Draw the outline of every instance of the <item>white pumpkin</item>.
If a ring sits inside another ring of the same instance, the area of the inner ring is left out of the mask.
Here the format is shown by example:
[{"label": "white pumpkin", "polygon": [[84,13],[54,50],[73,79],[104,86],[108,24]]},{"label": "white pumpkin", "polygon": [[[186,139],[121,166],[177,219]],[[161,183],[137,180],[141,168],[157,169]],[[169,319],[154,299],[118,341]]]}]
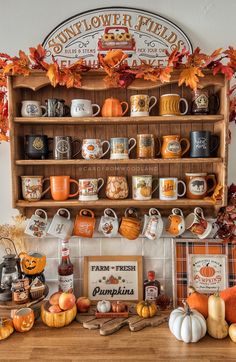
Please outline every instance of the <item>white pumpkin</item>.
[{"label": "white pumpkin", "polygon": [[169,326],[170,330],[175,337],[179,340],[186,342],[184,343],[196,342],[205,336],[207,330],[205,318],[197,311],[193,309],[190,309],[187,303],[184,303],[184,308],[180,307],[174,310],[170,315],[169,322]]},{"label": "white pumpkin", "polygon": [[111,304],[110,301],[102,300],[104,301],[99,301],[97,304],[97,311],[101,313],[105,313],[110,312],[111,308]]}]

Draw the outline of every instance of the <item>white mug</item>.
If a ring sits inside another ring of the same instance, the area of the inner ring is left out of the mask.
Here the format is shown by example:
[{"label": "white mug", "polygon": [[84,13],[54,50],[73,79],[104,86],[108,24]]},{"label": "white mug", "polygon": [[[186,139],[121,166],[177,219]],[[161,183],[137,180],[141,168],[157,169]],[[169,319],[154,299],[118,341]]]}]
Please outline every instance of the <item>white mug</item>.
[{"label": "white mug", "polygon": [[108,208],[104,210],[104,216],[101,217],[98,229],[99,232],[104,233],[102,234],[106,237],[112,237],[116,236],[118,231],[119,225],[118,219],[116,214],[114,210],[109,208]]},{"label": "white mug", "polygon": [[[46,115],[46,111],[46,107],[41,105],[39,101],[29,100],[24,100],[26,101],[22,101],[21,114],[22,117],[41,117]],[[44,114],[42,114],[42,109],[44,109],[45,110]]]},{"label": "white mug", "polygon": [[[79,200],[82,201],[93,201],[98,200],[98,193],[103,186],[104,184],[104,179],[102,178],[95,179],[91,178],[87,178],[89,179],[79,179]],[[100,186],[99,184],[100,182]]]},{"label": "white mug", "polygon": [[[111,150],[110,155],[110,159],[128,159],[131,151],[136,145],[136,139],[132,138],[121,137],[117,137],[115,138],[111,138],[110,141],[110,146]],[[130,144],[133,143],[132,145]]]},{"label": "white mug", "polygon": [[205,219],[204,214],[202,208],[198,207],[194,208],[194,212],[189,214],[185,219],[186,229],[190,231],[194,236],[196,236],[200,239],[204,239],[208,237],[212,230],[212,223],[211,223]]},{"label": "white mug", "polygon": [[[70,213],[67,209],[61,208],[60,208],[54,216],[51,222],[50,226],[48,230],[48,234],[58,238],[67,240],[71,236],[73,228],[73,224],[71,220],[70,219]],[[67,217],[61,216],[60,213],[64,211],[67,215]]]},{"label": "white mug", "polygon": [[[164,178],[160,178],[159,181],[159,196],[160,200],[167,200],[165,201],[172,200],[177,200],[179,196],[180,197],[184,196],[184,195],[186,192],[186,187],[185,183],[181,180],[176,179],[178,178],[172,177],[166,177]],[[183,191],[181,194],[178,190],[179,183],[180,185],[181,183],[183,187]]]},{"label": "white mug", "polygon": [[[100,111],[100,106],[97,104],[92,104],[91,100],[81,99],[74,99],[72,100],[71,109],[71,116],[74,117],[90,117],[90,116],[94,117],[98,115]],[[93,108],[97,108],[97,110],[94,114],[93,112]]]},{"label": "white mug", "polygon": [[149,200],[152,198],[152,194],[156,191],[159,186],[157,182],[157,184],[153,189],[153,185],[155,181],[158,181],[158,178],[154,177],[151,175],[139,175],[135,176],[132,176],[132,198],[135,200]]},{"label": "white mug", "polygon": [[[44,210],[38,208],[28,221],[27,225],[25,229],[24,233],[33,237],[42,238],[46,236],[49,225],[47,214]],[[44,217],[40,216],[40,214],[43,214]]]},{"label": "white mug", "polygon": [[[94,159],[99,159],[103,157],[109,152],[110,148],[110,144],[108,140],[101,141],[101,139],[83,139],[82,146],[82,157],[87,160]],[[107,144],[107,148],[103,153],[103,145]]]},{"label": "white mug", "polygon": [[151,240],[159,239],[161,237],[163,230],[163,221],[160,212],[155,208],[150,208],[149,211],[148,215],[145,214],[144,217],[144,222],[142,234],[147,238]]},{"label": "white mug", "polygon": [[[137,116],[149,116],[149,113],[154,106],[155,106],[157,102],[157,98],[155,96],[151,96],[143,94],[135,94],[137,95],[133,95],[130,97],[131,109],[130,115],[134,117]],[[153,103],[151,106],[151,102],[153,99]]]}]

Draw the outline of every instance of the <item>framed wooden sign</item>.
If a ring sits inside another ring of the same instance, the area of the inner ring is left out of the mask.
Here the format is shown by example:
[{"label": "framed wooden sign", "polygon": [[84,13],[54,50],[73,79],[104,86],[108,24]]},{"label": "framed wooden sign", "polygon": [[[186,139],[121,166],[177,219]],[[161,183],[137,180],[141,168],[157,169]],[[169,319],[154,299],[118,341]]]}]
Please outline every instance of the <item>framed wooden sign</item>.
[{"label": "framed wooden sign", "polygon": [[104,300],[102,299],[111,300],[136,301],[143,299],[143,273],[142,256],[84,256],[84,295],[88,296],[89,299],[93,301]]}]

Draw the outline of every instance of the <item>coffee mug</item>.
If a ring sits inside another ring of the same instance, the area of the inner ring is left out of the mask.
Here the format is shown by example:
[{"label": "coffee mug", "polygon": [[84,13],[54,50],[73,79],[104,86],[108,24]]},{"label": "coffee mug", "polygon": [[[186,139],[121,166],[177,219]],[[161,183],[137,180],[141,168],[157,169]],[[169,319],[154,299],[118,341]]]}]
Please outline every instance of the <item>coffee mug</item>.
[{"label": "coffee mug", "polygon": [[80,141],[78,139],[72,140],[72,137],[68,136],[54,136],[53,139],[53,158],[57,160],[62,160],[71,159],[75,157],[79,154],[81,150],[79,150],[76,152],[72,154],[73,145],[77,143],[78,144],[80,144]]},{"label": "coffee mug", "polygon": [[[62,176],[50,176],[50,187],[49,186],[51,193],[52,199],[56,201],[64,201],[68,199],[68,198],[72,198],[78,195],[79,193],[79,183],[75,180],[70,178],[70,176],[65,175]],[[76,184],[77,188],[77,189],[76,193],[70,194],[70,184],[72,184],[72,183]]]},{"label": "coffee mug", "polygon": [[196,207],[193,213],[191,213],[187,216],[185,220],[186,228],[188,230],[195,236],[196,236],[201,239],[207,238],[211,232],[212,228],[212,223],[208,222],[205,218],[203,212],[203,211],[200,207]]},{"label": "coffee mug", "polygon": [[[161,152],[162,158],[167,159],[177,158],[181,158],[189,149],[190,147],[190,143],[188,139],[186,138],[182,138],[181,139],[179,135],[167,135],[162,137],[163,141],[162,142]],[[185,143],[185,148],[182,149],[182,143]]]},{"label": "coffee mug", "polygon": [[137,137],[137,158],[144,159],[155,158],[155,144],[154,135],[152,134],[138,134]]},{"label": "coffee mug", "polygon": [[138,217],[136,209],[130,208],[129,208],[125,210],[125,214],[124,217],[122,217],[119,229],[119,233],[127,239],[132,240],[134,240],[138,238],[140,234],[141,230],[141,221]]},{"label": "coffee mug", "polygon": [[48,137],[45,135],[25,135],[24,140],[24,151],[26,156],[30,159],[45,159],[47,158],[49,153],[48,144]]},{"label": "coffee mug", "polygon": [[[100,106],[97,104],[92,104],[91,100],[81,99],[73,99],[71,105],[71,116],[74,117],[90,117],[90,116],[94,117],[98,115],[100,111]],[[93,113],[93,108],[97,108],[97,111]]]},{"label": "coffee mug", "polygon": [[[185,98],[181,98],[178,94],[165,94],[160,96],[159,105],[159,115],[162,116],[178,116],[187,114],[188,110],[188,103],[186,99]],[[180,104],[182,101],[185,105],[185,109],[184,112],[180,112]]]},{"label": "coffee mug", "polygon": [[[133,138],[127,139],[129,138],[118,137],[120,138],[111,138],[110,141],[111,148],[110,159],[128,159],[131,151],[136,145],[136,140]],[[133,143],[132,145],[130,144]]]},{"label": "coffee mug", "polygon": [[214,134],[213,133],[212,135],[210,131],[191,131],[190,134],[190,145],[191,143],[190,152],[190,157],[197,158],[205,158],[213,156],[215,156],[215,152],[216,152],[218,148],[220,143],[220,139],[218,135]]},{"label": "coffee mug", "polygon": [[[79,179],[79,200],[82,201],[89,201],[98,200],[98,193],[104,184],[104,180],[105,179],[101,178],[96,179],[90,178],[86,179]],[[97,184],[101,183],[100,184],[100,185]]]},{"label": "coffee mug", "polygon": [[[152,194],[156,191],[159,186],[158,183],[158,178],[155,178],[151,175],[139,175],[137,176],[132,176],[132,198],[135,200],[149,200],[152,198]],[[153,189],[153,184],[156,180],[157,181],[157,185]]]},{"label": "coffee mug", "polygon": [[128,197],[128,192],[129,192],[127,180],[125,176],[108,176],[107,181],[106,190],[106,194],[107,198],[112,199],[116,199],[114,200],[120,199],[124,199]]},{"label": "coffee mug", "polygon": [[168,216],[168,220],[167,224],[166,231],[174,237],[180,236],[180,235],[184,233],[186,227],[185,226],[185,221],[182,210],[178,208],[173,208],[172,210],[172,214]]},{"label": "coffee mug", "polygon": [[[22,101],[21,114],[22,117],[41,117],[46,115],[46,107],[41,105],[39,101],[29,100],[25,100],[27,101]],[[42,114],[42,109],[45,110],[44,114]]]},{"label": "coffee mug", "polygon": [[[109,141],[106,140],[102,141],[99,139],[84,139],[82,145],[82,157],[87,160],[94,159],[99,159],[103,157],[108,153],[110,149],[110,145]],[[103,145],[104,145],[107,144],[107,148],[103,153]]]},{"label": "coffee mug", "polygon": [[79,215],[77,215],[75,220],[73,233],[75,236],[79,236],[88,238],[92,238],[94,232],[96,221],[93,211],[92,211],[88,209],[82,209],[81,211],[80,209]]},{"label": "coffee mug", "polygon": [[29,201],[38,201],[49,191],[50,187],[43,191],[43,185],[44,183],[47,179],[42,176],[21,176],[22,186],[22,193],[24,200]]},{"label": "coffee mug", "polygon": [[[130,98],[131,107],[131,111],[130,115],[134,117],[139,116],[149,116],[149,113],[154,106],[155,106],[157,102],[157,98],[155,96],[151,96],[140,94],[136,94],[138,95],[132,95]],[[152,99],[153,101],[152,105],[151,106]]]},{"label": "coffee mug", "polygon": [[65,106],[65,100],[61,99],[54,98],[50,98],[45,101],[46,105],[46,112],[44,115],[44,116],[51,117],[63,117],[69,115],[69,108],[66,104]]},{"label": "coffee mug", "polygon": [[209,95],[209,91],[206,89],[196,89],[196,90],[192,92],[192,104],[191,113],[194,114],[216,114],[219,108],[220,104],[219,97],[215,94]]},{"label": "coffee mug", "polygon": [[[186,187],[185,183],[181,180],[176,179],[178,178],[172,177],[167,177],[165,178],[160,178],[159,181],[159,196],[160,200],[167,200],[165,201],[172,200],[177,200],[179,196],[180,197],[184,196],[184,195],[186,192]],[[178,187],[181,183],[183,187],[183,192],[179,194]]]},{"label": "coffee mug", "polygon": [[[25,229],[24,233],[33,237],[41,238],[46,236],[48,227],[49,227],[49,221],[48,223],[47,213],[43,210],[38,208],[28,221],[27,225]],[[39,216],[43,214],[43,218],[42,216]]]},{"label": "coffee mug", "polygon": [[[206,173],[187,173],[185,174],[186,178],[186,186],[187,190],[186,194],[187,198],[192,199],[202,199],[207,195],[214,191],[215,188],[217,184],[215,175],[213,174],[209,175]],[[211,180],[212,185],[210,186],[209,187],[209,182],[207,182]]]},{"label": "coffee mug", "polygon": [[101,217],[98,229],[99,232],[104,233],[102,234],[106,237],[115,237],[117,234],[119,226],[119,222],[116,214],[114,210],[109,208],[106,208],[104,211],[104,215]]},{"label": "coffee mug", "polygon": [[147,238],[151,240],[159,239],[161,237],[163,230],[163,221],[160,212],[155,208],[150,208],[147,216],[145,213],[144,218],[144,222],[142,234]]},{"label": "coffee mug", "polygon": [[120,101],[120,100],[116,98],[110,97],[105,100],[101,111],[102,117],[120,117],[124,116],[127,112],[129,107],[128,103],[125,101]]},{"label": "coffee mug", "polygon": [[[48,234],[57,238],[63,239],[64,240],[68,240],[70,237],[72,233],[73,228],[73,224],[70,218],[70,213],[67,209],[61,208],[60,208],[55,215],[54,215],[48,230]],[[62,213],[67,215],[65,216],[60,215],[62,214]]]}]

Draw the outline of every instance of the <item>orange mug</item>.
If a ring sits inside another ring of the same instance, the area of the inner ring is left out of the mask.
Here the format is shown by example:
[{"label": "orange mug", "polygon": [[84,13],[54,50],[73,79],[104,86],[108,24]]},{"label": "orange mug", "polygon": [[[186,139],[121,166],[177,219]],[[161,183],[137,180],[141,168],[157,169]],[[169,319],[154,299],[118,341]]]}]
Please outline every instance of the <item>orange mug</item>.
[{"label": "orange mug", "polygon": [[95,227],[96,219],[95,219],[93,211],[92,211],[88,209],[82,209],[76,217],[74,225],[74,229],[73,233],[75,236],[79,236],[83,237],[92,238]]},{"label": "orange mug", "polygon": [[125,211],[125,215],[126,216],[122,217],[119,229],[119,233],[125,238],[130,240],[134,240],[138,238],[141,232],[141,220],[139,219],[137,214],[136,209],[131,208],[127,208]]},{"label": "orange mug", "polygon": [[[114,98],[110,97],[112,98],[108,98],[105,100],[101,111],[102,117],[119,117],[124,116],[127,112],[129,107],[128,103],[124,101],[122,101],[121,103],[119,99]],[[124,105],[124,111],[122,107],[122,106]]]},{"label": "orange mug", "polygon": [[[167,159],[177,158],[181,158],[189,149],[190,147],[190,143],[188,139],[186,138],[182,138],[181,139],[179,135],[166,135],[162,137],[163,141],[162,143],[161,152],[162,158]],[[182,149],[182,143],[186,144],[184,149]]]},{"label": "orange mug", "polygon": [[[64,201],[68,199],[68,198],[72,198],[78,195],[79,193],[79,183],[75,180],[70,178],[70,176],[50,176],[50,183],[50,187],[52,198],[53,200],[58,201]],[[74,194],[70,194],[70,184],[74,182],[77,186],[77,190]]]}]

